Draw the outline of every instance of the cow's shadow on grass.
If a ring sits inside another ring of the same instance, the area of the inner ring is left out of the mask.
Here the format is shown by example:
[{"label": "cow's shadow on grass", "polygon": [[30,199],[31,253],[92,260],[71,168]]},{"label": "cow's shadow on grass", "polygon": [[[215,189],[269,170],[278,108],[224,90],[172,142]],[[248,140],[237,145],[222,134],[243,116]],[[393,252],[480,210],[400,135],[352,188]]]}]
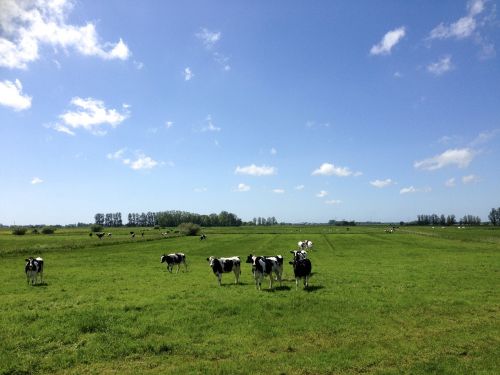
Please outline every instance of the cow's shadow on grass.
[{"label": "cow's shadow on grass", "polygon": [[304,288],[303,289],[303,290],[309,293],[310,292],[314,292],[318,290],[324,289],[324,286],[320,285],[310,285]]},{"label": "cow's shadow on grass", "polygon": [[41,282],[43,283],[37,283],[30,286],[34,287],[46,287],[49,285],[45,282]]},{"label": "cow's shadow on grass", "polygon": [[236,285],[233,281],[233,283],[229,283],[225,284],[223,283],[222,282],[221,287],[237,287],[242,286],[251,285],[250,283],[240,282],[237,284]]},{"label": "cow's shadow on grass", "polygon": [[292,290],[290,286],[282,285],[283,286],[279,286],[273,287],[273,289],[266,288],[262,288],[261,291],[266,292],[276,292]]}]

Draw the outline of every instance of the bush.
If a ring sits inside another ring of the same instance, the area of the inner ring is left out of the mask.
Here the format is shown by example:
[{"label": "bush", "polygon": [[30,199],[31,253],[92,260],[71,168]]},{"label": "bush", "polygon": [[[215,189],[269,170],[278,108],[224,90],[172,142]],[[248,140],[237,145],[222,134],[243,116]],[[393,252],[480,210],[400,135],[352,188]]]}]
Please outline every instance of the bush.
[{"label": "bush", "polygon": [[201,229],[201,228],[198,224],[188,223],[181,223],[178,227],[179,232],[184,235],[187,236],[194,236],[198,235]]},{"label": "bush", "polygon": [[90,228],[92,232],[101,232],[103,230],[103,226],[99,224],[92,224]]},{"label": "bush", "polygon": [[12,234],[15,235],[25,235],[26,231],[27,233],[27,228],[19,227],[14,227],[12,230]]},{"label": "bush", "polygon": [[44,234],[54,234],[55,230],[55,228],[48,227],[44,227],[41,232]]},{"label": "bush", "polygon": [[34,228],[31,233],[34,234],[39,234],[39,232],[37,228]]}]

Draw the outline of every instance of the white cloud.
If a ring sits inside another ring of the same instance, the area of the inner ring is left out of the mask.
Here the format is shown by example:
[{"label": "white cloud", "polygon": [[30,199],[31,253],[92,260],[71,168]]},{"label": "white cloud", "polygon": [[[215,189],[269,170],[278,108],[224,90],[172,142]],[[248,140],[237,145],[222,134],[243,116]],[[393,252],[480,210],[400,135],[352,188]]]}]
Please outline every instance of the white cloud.
[{"label": "white cloud", "polygon": [[171,121],[167,121],[165,122],[165,126],[167,129],[171,129],[169,128],[173,127],[174,123]]},{"label": "white cloud", "polygon": [[432,191],[433,190],[429,187],[420,188],[416,188],[413,186],[409,186],[411,187],[403,188],[400,190],[400,194],[415,193],[420,192],[424,192],[424,193]]},{"label": "white cloud", "polygon": [[123,148],[113,153],[107,153],[106,157],[111,160],[116,160],[120,161],[125,165],[129,166],[131,169],[136,170],[151,169],[161,164],[162,165],[167,164],[173,167],[173,163],[160,163],[157,161],[139,151],[135,152],[135,160],[133,160],[129,157],[125,157],[126,152],[126,148]]},{"label": "white cloud", "polygon": [[500,129],[493,129],[493,130],[481,132],[471,143],[471,146],[475,146],[486,143],[488,142],[499,134],[500,134]]},{"label": "white cloud", "polygon": [[441,75],[453,69],[453,65],[451,61],[451,56],[443,56],[439,61],[432,63],[427,66],[427,70],[431,73],[437,76]]},{"label": "white cloud", "polygon": [[445,186],[448,187],[455,187],[456,183],[455,182],[455,178],[451,178],[449,179],[445,182]]},{"label": "white cloud", "polygon": [[448,25],[441,23],[430,32],[429,39],[446,39],[450,38],[463,39],[472,36],[478,25],[476,17],[484,11],[485,7],[485,0],[473,0],[468,2],[467,7],[467,15]]},{"label": "white cloud", "polygon": [[306,187],[303,185],[299,185],[295,187],[295,190],[299,190],[299,191],[304,189]]},{"label": "white cloud", "polygon": [[204,44],[205,48],[210,49],[220,40],[221,36],[221,32],[215,31],[211,31],[205,28],[202,28],[199,32],[195,34],[197,38],[201,40]]},{"label": "white cloud", "polygon": [[392,185],[394,182],[390,179],[380,180],[376,179],[378,180],[370,181],[370,183],[371,185],[378,188],[383,188]]},{"label": "white cloud", "polygon": [[0,105],[2,105],[13,108],[15,111],[19,111],[27,109],[31,107],[31,103],[32,97],[22,94],[22,83],[17,79],[13,82],[8,80],[0,81]]},{"label": "white cloud", "polygon": [[361,172],[357,172],[353,173],[348,167],[337,167],[333,164],[327,163],[323,163],[320,167],[312,172],[312,175],[323,175],[328,176],[335,175],[340,177],[344,177],[352,175],[357,176],[361,175],[362,173]]},{"label": "white cloud", "polygon": [[33,177],[33,178],[30,183],[33,185],[43,183],[44,181],[38,177]]},{"label": "white cloud", "polygon": [[435,170],[451,165],[455,165],[460,168],[464,168],[468,166],[473,159],[475,155],[472,149],[466,148],[461,149],[451,149],[447,150],[441,154],[435,156],[421,161],[416,161],[413,166],[418,169],[431,170],[429,171]]},{"label": "white cloud", "polygon": [[496,21],[496,7],[494,3],[486,13],[488,0],[470,0],[467,4],[467,14],[456,21],[449,24],[441,23],[433,29],[431,31],[427,40],[432,40],[436,39],[440,40],[449,39],[463,40],[471,38],[475,44],[481,48],[480,59],[489,58],[495,55],[495,45],[482,35],[481,31],[486,25],[491,24],[495,25]]},{"label": "white cloud", "polygon": [[276,174],[276,169],[277,168],[268,166],[262,165],[264,166],[258,166],[254,164],[250,164],[252,165],[242,167],[238,166],[236,167],[235,174],[243,174],[255,176],[265,176],[272,175]]},{"label": "white cloud", "polygon": [[106,130],[103,129],[104,126],[110,126],[114,128],[124,121],[129,116],[128,105],[123,105],[124,111],[121,113],[114,109],[107,109],[105,106],[103,101],[91,98],[82,99],[84,98],[75,97],[71,100],[71,104],[78,108],[72,111],[68,111],[60,115],[59,118],[63,121],[64,125],[58,124],[52,126],[55,130],[73,133],[70,129],[75,129],[82,128],[96,135],[102,135],[106,134]]},{"label": "white cloud", "polygon": [[198,193],[202,193],[207,191],[209,190],[205,187],[201,187],[197,188],[194,188],[194,192]]},{"label": "white cloud", "polygon": [[222,67],[224,71],[228,71],[231,70],[231,66],[229,64],[229,57],[226,56],[218,52],[214,52],[213,55],[213,57],[214,61]]},{"label": "white cloud", "polygon": [[272,193],[280,194],[284,194],[285,192],[285,190],[280,188],[277,188],[272,190],[274,192]]},{"label": "white cloud", "polygon": [[463,176],[462,178],[462,182],[463,184],[467,184],[474,183],[479,181],[479,179],[476,175],[472,174],[471,175]]},{"label": "white cloud", "polygon": [[376,55],[383,55],[390,54],[393,47],[404,37],[406,32],[404,27],[400,27],[386,33],[380,42],[372,47],[369,54]]},{"label": "white cloud", "polygon": [[183,72],[185,81],[190,81],[194,76],[194,74],[190,68],[191,67],[186,67]]},{"label": "white cloud", "polygon": [[332,205],[340,204],[343,202],[340,200],[327,200],[326,199],[325,204]]},{"label": "white cloud", "polygon": [[107,42],[102,43],[96,31],[94,24],[90,22],[83,26],[77,26],[66,23],[68,13],[72,10],[73,2],[69,0],[48,0],[28,1],[2,0],[0,7],[0,28],[3,32],[0,38],[0,66],[11,68],[27,69],[28,63],[35,61],[39,58],[39,50],[42,45],[47,45],[57,51],[58,47],[64,50],[73,49],[83,55],[90,56],[96,56],[106,60],[113,59],[126,60],[131,54],[126,44],[121,39],[115,44]]},{"label": "white cloud", "polygon": [[64,133],[73,136],[77,135],[76,134],[66,126],[57,123],[55,124],[49,124],[44,126],[47,128],[49,128],[54,130],[58,132]]},{"label": "white cloud", "polygon": [[208,115],[206,119],[207,123],[207,125],[202,128],[201,131],[204,132],[208,131],[213,132],[220,132],[221,130],[221,128],[214,125],[212,121],[211,115]]},{"label": "white cloud", "polygon": [[328,195],[328,192],[324,190],[321,190],[320,192],[316,194],[316,197],[321,198],[322,198]]},{"label": "white cloud", "polygon": [[270,154],[272,155],[276,155],[277,154],[277,150],[273,147],[272,149],[271,147]]},{"label": "white cloud", "polygon": [[239,192],[246,192],[250,190],[251,189],[250,186],[247,185],[243,183],[240,183],[234,191]]}]

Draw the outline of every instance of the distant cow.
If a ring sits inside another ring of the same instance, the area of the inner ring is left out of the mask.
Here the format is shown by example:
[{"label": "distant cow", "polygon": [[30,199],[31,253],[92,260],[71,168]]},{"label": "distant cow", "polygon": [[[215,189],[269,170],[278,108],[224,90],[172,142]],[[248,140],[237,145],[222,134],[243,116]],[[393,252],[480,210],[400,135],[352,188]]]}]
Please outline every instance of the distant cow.
[{"label": "distant cow", "polygon": [[235,278],[235,284],[238,284],[241,273],[241,267],[240,269],[241,263],[240,258],[236,256],[227,258],[221,257],[222,258],[217,258],[210,256],[207,260],[213,272],[217,276],[219,286],[221,286],[221,279],[223,273],[234,272]]},{"label": "distant cow", "polygon": [[283,268],[283,258],[281,255],[273,256],[253,256],[251,253],[247,258],[246,263],[252,264],[252,271],[255,281],[257,289],[261,290],[262,281],[265,276],[269,276],[270,282],[270,289],[272,289],[273,279],[272,274],[274,273],[281,286],[281,280]]},{"label": "distant cow", "polygon": [[31,257],[24,260],[26,261],[25,267],[25,271],[27,278],[27,282],[29,285],[30,281],[32,285],[36,284],[38,276],[40,277],[40,283],[44,282],[43,281],[43,267],[45,261],[40,257],[35,258]]},{"label": "distant cow", "polygon": [[112,236],[112,233],[107,233],[107,236],[110,237]]},{"label": "distant cow", "polygon": [[205,234],[203,234],[200,236],[200,240],[205,240],[207,238]]},{"label": "distant cow", "polygon": [[175,265],[177,265],[177,272],[175,273],[178,273],[180,268],[180,264],[184,264],[185,268],[186,272],[187,271],[187,267],[185,254],[181,253],[174,253],[166,255],[165,254],[161,256],[161,263],[167,262],[167,270],[171,273],[174,266]]},{"label": "distant cow", "polygon": [[308,280],[311,275],[312,265],[309,259],[302,257],[299,253],[295,254],[294,253],[294,257],[293,261],[289,262],[293,267],[295,279],[296,279],[296,289],[298,288],[298,284],[300,279],[304,279],[304,287],[308,287]]},{"label": "distant cow", "polygon": [[312,249],[313,245],[312,241],[308,240],[302,240],[304,241],[299,241],[298,244],[299,249],[305,250],[306,249]]},{"label": "distant cow", "polygon": [[105,233],[103,232],[97,232],[96,235],[99,239],[102,239],[104,237]]}]

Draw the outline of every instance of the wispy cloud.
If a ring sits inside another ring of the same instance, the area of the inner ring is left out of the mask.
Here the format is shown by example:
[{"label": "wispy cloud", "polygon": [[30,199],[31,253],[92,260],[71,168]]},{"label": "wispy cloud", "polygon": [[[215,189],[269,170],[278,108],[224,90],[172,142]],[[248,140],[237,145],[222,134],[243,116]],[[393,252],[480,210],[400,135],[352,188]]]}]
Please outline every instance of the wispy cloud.
[{"label": "wispy cloud", "polygon": [[441,75],[453,69],[454,66],[453,66],[450,55],[442,57],[439,61],[432,63],[427,66],[427,70],[431,73],[437,76]]},{"label": "wispy cloud", "polygon": [[430,187],[416,188],[414,186],[410,186],[410,187],[403,188],[400,190],[400,194],[404,194],[421,192],[426,193],[432,191],[432,190]]},{"label": "wispy cloud", "polygon": [[390,179],[380,180],[376,179],[378,180],[370,181],[370,183],[371,185],[377,188],[384,188],[389,186],[393,184],[394,182]]},{"label": "wispy cloud", "polygon": [[495,22],[496,12],[495,4],[491,6],[489,12],[486,12],[488,0],[471,0],[467,2],[467,14],[456,21],[448,24],[441,23],[431,30],[427,40],[438,40],[449,39],[462,40],[471,38],[481,49],[480,58],[488,58],[495,55],[495,46],[482,34],[481,29],[490,23]]},{"label": "wispy cloud", "polygon": [[82,26],[76,26],[67,23],[68,15],[73,7],[73,2],[69,0],[52,1],[48,0],[32,1],[24,1],[4,0],[1,5],[0,28],[2,32],[0,39],[0,66],[9,68],[26,69],[28,64],[39,59],[39,51],[43,45],[51,46],[54,51],[60,48],[66,51],[72,49],[85,56],[96,56],[106,60],[116,59],[127,60],[131,54],[128,47],[121,38],[115,44],[107,42],[102,43],[93,23],[89,22]]},{"label": "wispy cloud", "polygon": [[63,123],[48,126],[57,131],[73,135],[75,134],[72,130],[81,128],[86,130],[95,135],[103,135],[108,132],[104,128],[108,126],[114,128],[129,117],[128,105],[124,104],[121,112],[115,109],[107,109],[103,101],[91,98],[82,98],[76,97],[71,100],[71,104],[77,108],[66,112],[59,116]]},{"label": "wispy cloud", "polygon": [[378,44],[372,46],[370,53],[372,55],[385,55],[390,54],[393,47],[405,36],[406,32],[405,27],[401,27],[397,28],[386,33],[382,39]]},{"label": "wispy cloud", "polygon": [[198,187],[200,188],[196,188],[192,189],[194,190],[194,192],[198,193],[202,193],[207,191],[209,190],[205,187]]},{"label": "wispy cloud", "polygon": [[25,110],[31,107],[32,98],[22,93],[22,83],[17,79],[13,82],[8,80],[0,81],[0,105],[6,106],[11,108],[17,111]]},{"label": "wispy cloud", "polygon": [[294,186],[296,187],[293,189],[300,191],[304,189],[305,187],[305,186],[301,184],[301,185]]},{"label": "wispy cloud", "polygon": [[456,186],[455,178],[448,178],[450,179],[446,180],[445,185],[447,187],[451,188]]},{"label": "wispy cloud", "polygon": [[109,153],[105,156],[111,160],[117,160],[128,166],[134,170],[145,170],[152,169],[162,164],[167,164],[173,167],[173,163],[161,163],[155,160],[150,157],[139,151],[136,151],[134,157],[126,157],[127,152],[128,153],[126,148],[122,148],[113,153]]},{"label": "wispy cloud", "polygon": [[321,198],[322,198],[328,195],[328,192],[324,190],[322,190],[316,194],[316,197]]},{"label": "wispy cloud", "polygon": [[468,148],[461,149],[451,149],[447,150],[441,154],[435,156],[421,161],[416,161],[413,166],[417,169],[429,170],[430,171],[440,169],[447,166],[451,165],[455,165],[460,168],[464,168],[468,166],[473,159],[475,155],[474,151]]},{"label": "wispy cloud", "polygon": [[275,188],[277,189],[273,189],[272,192],[278,194],[284,194],[285,192],[285,190],[280,188]]},{"label": "wispy cloud", "polygon": [[490,141],[495,138],[499,133],[500,135],[500,130],[499,128],[491,130],[482,132],[469,144],[472,146],[476,146],[484,144]]},{"label": "wispy cloud", "polygon": [[271,147],[270,154],[272,155],[276,155],[277,154],[277,150],[273,147],[272,149]]},{"label": "wispy cloud", "polygon": [[194,73],[192,71],[190,67],[186,67],[183,72],[184,77],[185,81],[189,81],[194,77]]},{"label": "wispy cloud", "polygon": [[250,190],[251,189],[250,186],[243,183],[240,183],[234,191],[239,192],[246,192]]},{"label": "wispy cloud", "polygon": [[465,184],[475,183],[479,181],[479,177],[473,174],[465,176],[462,177],[462,183]]},{"label": "wispy cloud", "polygon": [[327,200],[323,203],[330,205],[335,205],[340,204],[343,202],[340,200]]},{"label": "wispy cloud", "polygon": [[41,178],[37,177],[33,177],[33,178],[30,183],[33,185],[39,184],[44,182]]},{"label": "wispy cloud", "polygon": [[206,119],[206,126],[205,126],[200,130],[203,132],[208,132],[206,131],[213,132],[220,132],[221,130],[221,128],[214,125],[213,122],[211,115],[208,115]]},{"label": "wispy cloud", "polygon": [[202,28],[199,32],[195,34],[198,39],[201,40],[206,49],[210,49],[220,40],[222,35],[221,32],[217,31],[212,31],[205,28]]},{"label": "wispy cloud", "polygon": [[320,175],[329,176],[336,175],[334,176],[344,177],[351,176],[351,175],[355,176],[359,176],[363,173],[359,172],[355,172],[351,171],[348,167],[340,167],[330,163],[323,163],[319,168],[315,169],[312,173],[312,175],[316,176]]},{"label": "wispy cloud", "polygon": [[170,129],[172,127],[173,127],[174,124],[173,121],[166,121],[165,124],[165,128]]},{"label": "wispy cloud", "polygon": [[242,167],[238,166],[237,166],[235,170],[235,174],[240,174],[256,176],[264,176],[275,175],[277,171],[275,167],[267,166],[266,165],[258,166],[254,164],[250,164],[252,165]]}]

